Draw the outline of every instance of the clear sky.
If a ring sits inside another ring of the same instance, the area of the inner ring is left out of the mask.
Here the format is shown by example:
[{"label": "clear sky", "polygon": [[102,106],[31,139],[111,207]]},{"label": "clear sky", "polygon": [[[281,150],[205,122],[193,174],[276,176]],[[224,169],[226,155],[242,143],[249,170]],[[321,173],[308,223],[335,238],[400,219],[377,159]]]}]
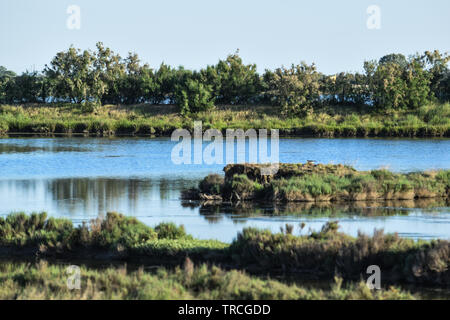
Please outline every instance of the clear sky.
[{"label": "clear sky", "polygon": [[[144,0],[0,0],[0,64],[16,72],[34,69],[40,70],[59,51],[67,49],[71,44],[82,49],[95,48],[95,42],[100,41],[124,57],[130,50],[138,53],[142,61],[156,67],[163,61],[174,66],[182,65],[188,68],[197,69],[216,62],[238,48],[245,63],[257,63],[259,72],[300,61],[315,62],[320,71],[331,74],[340,71],[360,71],[365,59],[377,59],[385,54],[395,52],[406,54],[436,49],[450,52],[450,0],[327,0],[304,1],[298,0],[166,0],[162,1]],[[68,18],[67,9],[71,5],[78,5],[81,11],[81,29],[71,30],[65,25]],[[381,29],[368,29],[366,22],[370,15],[366,12],[369,5],[379,5]]]}]

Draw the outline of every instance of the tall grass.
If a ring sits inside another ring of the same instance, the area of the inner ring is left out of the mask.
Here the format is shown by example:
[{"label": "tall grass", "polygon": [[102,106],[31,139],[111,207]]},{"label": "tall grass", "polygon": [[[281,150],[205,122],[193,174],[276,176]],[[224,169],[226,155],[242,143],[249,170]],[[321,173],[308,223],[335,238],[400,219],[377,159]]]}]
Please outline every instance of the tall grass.
[{"label": "tall grass", "polygon": [[[226,199],[249,200],[254,199],[278,201],[304,201],[308,202],[331,201],[404,200],[410,200],[428,198],[448,198],[450,194],[450,170],[444,170],[425,172],[414,172],[406,174],[394,173],[387,170],[358,171],[348,166],[338,165],[308,164],[281,164],[277,173],[273,176],[261,175],[261,165],[251,164],[243,164],[229,165],[224,168],[225,174],[225,180],[216,181],[216,190],[223,190],[222,197]],[[206,177],[200,184],[212,178]],[[200,188],[198,192],[209,192]]]},{"label": "tall grass", "polygon": [[19,257],[62,258],[74,257],[94,261],[146,261],[153,264],[181,265],[187,256],[197,263],[218,263],[231,267],[244,269],[259,273],[271,274],[281,272],[294,275],[300,272],[307,272],[317,277],[329,279],[336,275],[346,279],[356,280],[365,273],[368,266],[377,264],[383,271],[383,276],[386,281],[424,283],[446,286],[450,285],[450,243],[444,240],[421,241],[415,242],[409,239],[403,239],[394,234],[385,235],[379,230],[371,237],[361,234],[354,238],[338,232],[338,224],[334,222],[327,223],[320,232],[304,233],[301,225],[299,236],[293,226],[286,226],[286,233],[273,233],[269,231],[250,228],[244,229],[230,245],[212,240],[197,240],[186,234],[183,228],[167,223],[161,224],[154,229],[144,225],[135,219],[116,214],[109,214],[103,221],[95,220],[88,226],[73,227],[69,220],[48,218],[44,214],[27,216],[23,214],[14,214],[0,220],[0,255],[10,258],[14,255]]},{"label": "tall grass", "polygon": [[71,105],[56,105],[0,106],[0,133],[68,134],[86,134],[102,136],[109,135],[170,135],[174,129],[181,128],[192,130],[194,120],[202,121],[204,129],[213,128],[221,130],[242,128],[243,129],[280,129],[281,135],[338,137],[395,136],[401,137],[420,136],[450,136],[450,103],[428,105],[412,111],[387,111],[383,113],[367,112],[341,107],[324,107],[303,118],[287,117],[281,116],[277,107],[267,106],[218,106],[213,111],[196,113],[192,119],[183,117],[177,113],[176,107],[169,105],[160,106],[142,105],[125,107],[108,105],[95,107],[92,111],[87,112],[83,108]]},{"label": "tall grass", "polygon": [[396,287],[380,290],[371,290],[362,282],[355,284],[342,285],[342,279],[337,278],[334,284],[328,289],[313,289],[292,284],[286,284],[275,280],[258,278],[237,270],[226,271],[216,266],[208,266],[204,264],[195,266],[190,260],[186,260],[184,266],[171,270],[160,268],[153,272],[146,271],[142,268],[136,271],[129,271],[124,267],[113,268],[111,267],[101,270],[90,269],[82,266],[80,270],[80,290],[70,290],[67,285],[67,275],[65,267],[61,265],[50,264],[44,261],[33,265],[5,263],[0,263],[0,299],[53,299],[64,300],[75,299],[154,300],[180,300],[185,299],[218,300],[223,299],[232,300],[260,300],[339,299],[414,299],[419,298]]},{"label": "tall grass", "polygon": [[337,231],[339,226],[334,222],[326,223],[320,232],[313,232],[305,236],[295,236],[292,232],[275,234],[269,231],[259,230],[252,228],[244,229],[232,244],[231,251],[238,264],[242,266],[251,266],[264,270],[279,270],[285,272],[308,272],[317,276],[330,277],[336,273],[347,279],[358,279],[370,265],[377,265],[382,269],[385,281],[392,281],[426,283],[448,286],[450,282],[450,245],[449,241],[440,240],[436,241],[420,241],[416,242],[410,239],[404,239],[395,234],[386,235],[381,231],[376,231],[372,237],[360,233],[357,238],[350,237]]}]

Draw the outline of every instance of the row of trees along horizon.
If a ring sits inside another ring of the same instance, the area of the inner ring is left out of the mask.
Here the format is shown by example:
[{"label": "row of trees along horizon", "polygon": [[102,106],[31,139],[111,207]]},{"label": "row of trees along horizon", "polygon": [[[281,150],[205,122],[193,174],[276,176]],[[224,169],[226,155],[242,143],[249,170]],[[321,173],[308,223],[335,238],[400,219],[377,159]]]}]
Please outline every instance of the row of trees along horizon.
[{"label": "row of trees along horizon", "polygon": [[315,64],[302,63],[288,67],[282,67],[259,74],[255,64],[245,65],[237,52],[218,62],[198,71],[187,70],[182,67],[174,68],[163,63],[156,69],[150,68],[148,64],[142,64],[137,54],[131,53],[124,59],[99,42],[95,51],[76,49],[72,46],[66,51],[57,53],[50,63],[41,71],[25,72],[19,75],[0,66],[0,103],[5,104],[40,103],[67,103],[92,105],[101,104],[121,104],[128,105],[144,103],[157,104],[176,104],[181,114],[193,113],[210,109],[216,104],[245,105],[269,104],[281,107],[284,114],[299,116],[310,113],[315,107],[322,105],[355,105],[375,109],[414,109],[431,102],[444,102],[450,100],[450,70],[448,66],[450,59],[448,53],[443,54],[436,50],[412,55],[407,58],[401,54],[390,54],[383,57],[378,61],[365,61],[363,73],[342,72],[334,75],[326,75],[318,72]]}]

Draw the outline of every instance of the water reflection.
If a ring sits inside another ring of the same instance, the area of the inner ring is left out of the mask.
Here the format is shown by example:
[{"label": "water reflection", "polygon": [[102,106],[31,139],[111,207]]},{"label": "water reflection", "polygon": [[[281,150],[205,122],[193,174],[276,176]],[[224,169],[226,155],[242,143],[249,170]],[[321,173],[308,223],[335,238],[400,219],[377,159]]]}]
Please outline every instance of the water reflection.
[{"label": "water reflection", "polygon": [[0,154],[6,154],[25,153],[48,152],[54,153],[59,152],[87,152],[88,149],[75,146],[67,146],[51,144],[21,144],[1,143],[1,142],[6,140],[0,140],[0,150]]},{"label": "water reflection", "polygon": [[177,200],[181,189],[191,187],[195,182],[190,180],[176,179],[126,179],[104,178],[67,178],[63,179],[56,179],[18,180],[0,181],[0,199],[2,204],[0,213],[5,214],[15,211],[34,211],[39,210],[48,211],[51,215],[80,216],[95,216],[111,211],[116,211],[131,214],[148,214],[166,202]]},{"label": "water reflection", "polygon": [[339,203],[323,202],[319,203],[305,202],[277,203],[250,202],[225,203],[214,201],[183,201],[182,206],[192,208],[199,208],[199,213],[212,223],[218,223],[225,215],[239,223],[245,222],[245,217],[266,216],[300,216],[312,218],[319,218],[365,217],[406,216],[419,210],[423,213],[434,213],[441,208],[449,207],[450,202],[446,199],[422,199],[418,200],[386,201],[362,201],[347,203]]},{"label": "water reflection", "polygon": [[325,203],[318,204],[308,203],[297,203],[279,204],[242,202],[237,204],[206,202],[186,202],[180,200],[181,190],[197,185],[198,180],[173,177],[168,176],[163,178],[76,178],[20,180],[0,180],[0,216],[19,211],[27,212],[46,211],[52,216],[71,218],[76,223],[89,220],[113,211],[119,212],[137,217],[146,224],[153,226],[163,221],[167,221],[185,225],[187,232],[200,239],[217,239],[230,242],[243,227],[253,227],[269,229],[276,232],[286,223],[297,225],[304,221],[309,228],[319,230],[328,220],[339,220],[343,232],[354,235],[360,230],[371,234],[374,228],[384,229],[388,232],[397,232],[402,236],[414,238],[450,238],[450,215],[449,204],[443,200],[401,201],[397,202],[356,202],[347,204]]}]

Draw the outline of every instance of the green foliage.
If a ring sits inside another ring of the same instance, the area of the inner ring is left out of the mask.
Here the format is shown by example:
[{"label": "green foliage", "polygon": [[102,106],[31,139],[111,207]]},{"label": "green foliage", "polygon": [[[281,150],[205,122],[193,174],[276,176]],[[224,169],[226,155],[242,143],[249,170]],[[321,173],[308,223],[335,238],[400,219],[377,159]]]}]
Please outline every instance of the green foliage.
[{"label": "green foliage", "polygon": [[246,174],[242,174],[240,175],[234,175],[226,191],[224,191],[228,193],[231,189],[231,197],[237,200],[246,199],[252,199],[262,195],[263,187],[260,183],[250,180]]},{"label": "green foliage", "polygon": [[85,232],[89,233],[89,238],[87,244],[96,245],[103,247],[115,246],[119,244],[126,247],[130,247],[136,244],[144,243],[150,240],[154,240],[156,237],[155,231],[133,217],[128,217],[115,213],[108,213],[105,219],[101,220],[96,220],[91,223],[91,230],[85,230],[86,226],[81,227],[79,235],[81,235]]},{"label": "green foliage", "polygon": [[[437,137],[450,136],[450,103],[444,104],[429,104],[416,110],[386,110],[381,113],[365,113],[357,107],[340,106],[334,107],[324,106],[305,118],[281,116],[279,108],[271,106],[218,106],[213,109],[195,114],[195,119],[203,122],[205,127],[212,127],[223,132],[227,129],[256,129],[271,128],[280,130],[280,135],[293,136],[344,137]],[[180,115],[176,106],[156,106],[148,105],[124,106],[100,105],[92,101],[78,106],[70,104],[48,105],[28,105],[20,106],[0,105],[0,133],[29,133],[45,135],[58,134],[77,134],[103,136],[118,134],[123,135],[149,135],[170,136],[173,130],[181,128],[192,129],[192,120]]]},{"label": "green foliage", "polygon": [[214,107],[214,99],[211,86],[205,85],[199,81],[194,79],[188,79],[184,85],[178,86],[175,99],[176,104],[179,106],[181,115],[185,115],[189,113],[195,113],[201,111],[208,111]]},{"label": "green foliage", "polygon": [[281,108],[285,117],[305,117],[311,114],[313,110],[327,103],[340,106],[353,105],[358,107],[359,111],[384,110],[414,110],[430,102],[447,102],[450,97],[450,71],[448,67],[450,57],[447,53],[443,54],[436,50],[413,55],[407,59],[401,54],[390,54],[383,57],[378,61],[369,61],[364,64],[365,74],[344,72],[333,75],[325,75],[318,72],[314,64],[309,65],[303,62],[299,65],[293,65],[289,68],[282,67],[272,71],[268,70],[260,76],[254,64],[245,65],[237,52],[213,65],[195,72],[180,67],[176,69],[162,63],[155,71],[146,64],[142,64],[137,54],[129,53],[127,57],[123,58],[99,42],[94,51],[71,48],[56,55],[42,72],[26,72],[21,75],[16,75],[2,66],[0,70],[0,103],[28,103],[69,102],[76,105],[83,103],[122,104],[129,105],[146,103],[155,104],[177,104],[179,112],[183,114],[209,111],[215,103],[223,105],[231,105],[269,103]]},{"label": "green foliage", "polygon": [[357,279],[365,272],[368,265],[378,265],[383,271],[384,281],[403,281],[440,284],[445,286],[450,280],[450,272],[448,268],[450,261],[450,245],[448,241],[415,242],[409,239],[403,239],[396,235],[386,235],[381,231],[375,231],[372,237],[360,233],[356,239],[341,233],[337,232],[338,226],[334,221],[324,225],[320,233],[314,232],[305,236],[297,236],[281,233],[274,234],[267,230],[259,230],[252,228],[244,229],[233,243],[230,249],[235,260],[242,266],[250,265],[257,266],[263,270],[276,270],[281,269],[285,272],[298,272],[304,270],[314,270],[314,274],[320,274],[328,278],[338,274],[346,279]]},{"label": "green foliage", "polygon": [[312,108],[318,101],[320,84],[319,80],[320,76],[316,69],[315,65],[308,65],[303,62],[299,65],[293,65],[288,69],[283,67],[275,70],[275,72],[265,71],[264,79],[268,85],[268,94],[273,102],[277,105],[282,107],[284,114],[289,115],[296,115],[305,116],[311,112]]},{"label": "green foliage", "polygon": [[370,85],[373,92],[375,106],[378,108],[411,109],[415,109],[429,102],[433,98],[431,90],[431,82],[432,74],[426,68],[424,57],[416,55],[405,61],[394,57],[381,62],[377,65],[369,67],[366,64],[366,72],[368,77],[370,77]]},{"label": "green foliage", "polygon": [[47,213],[33,214],[29,217],[22,213],[9,215],[6,219],[0,221],[0,245],[7,246],[16,245],[27,246],[42,245],[50,248],[55,247],[62,249],[72,249],[79,246],[86,247],[114,247],[118,245],[129,247],[141,243],[156,239],[157,235],[151,228],[138,221],[134,218],[128,217],[114,213],[108,213],[104,220],[97,219],[92,221],[88,226],[85,222],[80,227],[74,228],[70,220],[50,218],[46,221]]},{"label": "green foliage", "polygon": [[369,102],[371,97],[371,93],[367,84],[369,79],[364,75],[357,73],[354,74],[350,73],[342,72],[332,76],[322,76],[321,81],[321,92],[324,101],[336,105],[353,105],[362,106]]},{"label": "green foliage", "polygon": [[173,223],[160,223],[159,225],[155,227],[155,230],[158,235],[158,239],[182,239],[188,237],[185,230],[183,225],[179,226],[177,226]]},{"label": "green foliage", "polygon": [[82,276],[79,290],[70,290],[67,285],[67,277],[66,266],[55,264],[50,264],[44,261],[35,264],[15,263],[0,263],[0,280],[2,284],[0,291],[0,299],[43,300],[49,299],[54,300],[111,300],[148,300],[152,299],[165,300],[182,300],[186,299],[199,300],[243,300],[332,299],[413,299],[418,298],[405,291],[393,287],[381,290],[369,290],[364,282],[342,286],[342,279],[336,278],[335,282],[330,289],[313,289],[292,284],[287,284],[279,281],[251,276],[242,271],[236,270],[225,270],[218,267],[203,264],[196,266],[188,258],[183,267],[179,267],[174,270],[159,268],[153,272],[146,271],[142,268],[132,271],[123,266],[117,267],[109,267],[99,270],[82,266],[80,271]]},{"label": "green foliage", "polygon": [[394,64],[398,65],[401,69],[406,69],[408,62],[406,58],[403,54],[398,54],[392,53],[394,54],[389,54],[384,56],[379,60],[379,64],[382,65],[390,64]]},{"label": "green foliage", "polygon": [[200,192],[208,194],[216,195],[220,195],[223,191],[224,183],[224,177],[220,175],[216,174],[211,174],[207,176],[199,183],[199,188]]},{"label": "green foliage", "polygon": [[92,52],[87,50],[83,51],[72,47],[64,52],[59,52],[45,68],[44,73],[54,85],[53,96],[58,99],[60,99],[78,104],[84,101],[88,101],[92,99],[98,100],[105,91],[105,84],[99,78],[99,74],[94,66],[95,60],[95,56]]},{"label": "green foliage", "polygon": [[305,202],[338,201],[383,200],[412,200],[418,198],[447,198],[450,187],[446,169],[435,172],[417,172],[406,174],[393,173],[387,170],[373,170],[369,172],[359,172],[350,167],[345,167],[341,165],[287,164],[280,164],[280,169],[275,176],[264,179],[258,174],[260,165],[230,165],[225,168],[226,176],[228,182],[222,193],[223,197],[227,198],[234,195],[236,200],[261,199],[271,199],[275,201],[296,201]]},{"label": "green foliage", "polygon": [[[90,223],[74,227],[70,221],[64,219],[46,218],[46,214],[33,214],[29,216],[19,213],[0,218],[0,247],[13,249],[16,255],[29,255],[30,251],[23,248],[34,249],[42,257],[50,257],[58,253],[77,253],[83,257],[88,255],[100,260],[116,258],[142,261],[146,259],[158,264],[162,262],[178,264],[188,256],[195,261],[204,261],[224,263],[231,267],[247,267],[251,265],[253,270],[274,273],[282,269],[286,273],[308,271],[321,278],[331,279],[337,272],[345,279],[359,279],[360,275],[365,273],[368,265],[380,265],[385,281],[401,281],[446,285],[450,284],[450,246],[448,241],[415,241],[401,238],[397,235],[386,235],[377,230],[372,237],[361,234],[354,238],[338,232],[338,224],[334,221],[325,224],[319,232],[311,231],[308,235],[296,236],[293,228],[288,226],[285,233],[273,233],[269,231],[245,228],[230,245],[213,240],[198,240],[186,235],[183,229],[170,224],[162,224],[153,229],[132,218],[110,212],[103,220],[97,219]],[[207,285],[199,278],[195,278],[194,266],[189,262],[185,262],[186,280],[196,288]],[[439,179],[448,180],[450,173],[440,173]]]},{"label": "green foliage", "polygon": [[450,55],[447,53],[442,54],[437,50],[431,52],[426,50],[421,57],[426,69],[430,75],[430,89],[435,97],[442,101],[450,101],[450,70],[448,66],[450,59]]},{"label": "green foliage", "polygon": [[217,65],[208,67],[200,71],[200,78],[202,82],[212,87],[214,94],[214,98],[216,98],[218,103],[225,104],[242,104],[254,102],[261,91],[261,80],[256,70],[256,65],[244,65],[237,51],[236,53],[228,56],[226,60],[220,60]]}]

